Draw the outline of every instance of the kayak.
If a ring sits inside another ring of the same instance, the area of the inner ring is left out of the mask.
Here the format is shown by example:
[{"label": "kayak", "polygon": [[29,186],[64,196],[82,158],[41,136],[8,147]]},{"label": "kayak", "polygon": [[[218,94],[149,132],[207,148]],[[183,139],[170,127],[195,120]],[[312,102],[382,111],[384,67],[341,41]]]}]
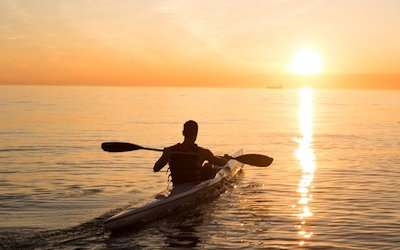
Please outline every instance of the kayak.
[{"label": "kayak", "polygon": [[[215,177],[197,184],[186,183],[174,186],[168,195],[156,195],[153,200],[141,206],[137,206],[131,207],[113,216],[105,221],[104,225],[106,231],[116,231],[125,228],[130,227],[133,229],[138,228],[139,222],[141,226],[144,223],[173,214],[185,209],[202,200],[205,201],[207,196],[212,194],[215,195],[216,191],[220,195],[223,190],[223,184],[236,176],[241,170],[244,164],[234,160],[230,160],[226,165],[218,168]],[[237,157],[244,154],[244,150],[241,149],[229,154],[233,157]]]}]

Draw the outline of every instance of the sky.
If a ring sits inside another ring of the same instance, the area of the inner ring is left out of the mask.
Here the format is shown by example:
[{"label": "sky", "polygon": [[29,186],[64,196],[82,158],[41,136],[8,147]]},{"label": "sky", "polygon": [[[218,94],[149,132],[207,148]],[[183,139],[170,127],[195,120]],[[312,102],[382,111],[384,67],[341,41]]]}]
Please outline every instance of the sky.
[{"label": "sky", "polygon": [[[367,88],[400,89],[400,0],[275,0],[221,1],[201,0],[197,1],[179,0],[164,1],[148,0],[142,1],[118,0],[0,0],[0,84],[98,85],[240,87],[264,87],[273,86],[296,87],[304,84],[324,88]],[[321,59],[322,73],[307,77],[294,75],[288,68],[295,53],[304,48],[309,48],[317,52]]]}]

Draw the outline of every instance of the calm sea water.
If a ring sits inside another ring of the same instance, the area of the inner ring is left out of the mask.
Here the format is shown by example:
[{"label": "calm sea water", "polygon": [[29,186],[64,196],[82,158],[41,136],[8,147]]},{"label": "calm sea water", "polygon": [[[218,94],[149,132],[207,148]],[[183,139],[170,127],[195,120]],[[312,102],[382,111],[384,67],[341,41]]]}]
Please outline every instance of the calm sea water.
[{"label": "calm sea water", "polygon": [[[158,248],[181,247],[216,248],[283,248],[400,249],[400,91],[332,90],[205,89],[193,88],[34,87],[21,86],[0,86],[0,248]],[[222,196],[187,213],[146,225],[142,229],[118,235],[104,233],[103,224],[104,220],[127,206],[145,201],[167,188],[166,172],[152,173],[152,166],[160,154],[156,152],[141,151],[113,154],[103,152],[99,145],[105,141],[125,141],[145,146],[161,148],[181,141],[182,123],[191,118],[200,124],[198,143],[218,154],[228,153],[243,147],[246,152],[266,154],[276,159],[269,168],[245,167],[243,174],[237,178]]]}]

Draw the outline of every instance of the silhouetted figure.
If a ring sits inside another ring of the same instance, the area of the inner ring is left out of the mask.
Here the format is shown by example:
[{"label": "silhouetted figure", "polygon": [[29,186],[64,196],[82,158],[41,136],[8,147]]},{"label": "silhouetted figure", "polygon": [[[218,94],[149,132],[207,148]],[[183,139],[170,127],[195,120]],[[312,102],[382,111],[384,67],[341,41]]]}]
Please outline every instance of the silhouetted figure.
[{"label": "silhouetted figure", "polygon": [[[212,178],[216,175],[212,165],[224,166],[230,159],[229,155],[224,155],[224,157],[220,157],[214,156],[210,150],[197,146],[196,142],[198,130],[198,125],[194,120],[190,120],[185,122],[183,130],[184,141],[170,147],[164,148],[163,153],[159,160],[154,164],[154,172],[159,172],[168,162],[170,168],[173,184],[179,184],[193,182],[197,182]],[[208,161],[210,163],[203,166],[204,161]]]}]

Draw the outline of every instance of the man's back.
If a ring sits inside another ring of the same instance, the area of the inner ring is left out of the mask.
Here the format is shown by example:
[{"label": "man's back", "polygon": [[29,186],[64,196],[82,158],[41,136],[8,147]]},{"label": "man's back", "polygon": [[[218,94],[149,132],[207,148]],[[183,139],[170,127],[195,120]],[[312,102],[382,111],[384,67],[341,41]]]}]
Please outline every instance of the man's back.
[{"label": "man's back", "polygon": [[[191,120],[184,123],[184,129],[182,132],[184,136],[184,141],[170,147],[164,148],[163,153],[159,160],[155,164],[153,169],[155,173],[159,171],[167,164],[169,164],[171,168],[171,174],[174,176],[180,175],[180,171],[186,172],[190,176],[185,177],[189,180],[193,180],[195,175],[199,176],[199,170],[202,166],[205,160],[212,164],[221,166],[225,165],[230,158],[227,154],[223,157],[218,157],[214,156],[210,150],[197,146],[195,143],[197,137],[198,127],[197,123]],[[178,181],[184,181],[184,177],[183,177]],[[184,154],[186,154],[190,154],[193,156],[189,156]],[[177,156],[171,156],[175,154]],[[175,157],[177,159],[171,159]]]},{"label": "man's back", "polygon": [[183,152],[171,152],[170,157],[169,164],[171,173],[172,181],[174,185],[179,184],[190,182],[196,182],[200,181],[201,167],[198,165],[199,161],[199,153]]}]

